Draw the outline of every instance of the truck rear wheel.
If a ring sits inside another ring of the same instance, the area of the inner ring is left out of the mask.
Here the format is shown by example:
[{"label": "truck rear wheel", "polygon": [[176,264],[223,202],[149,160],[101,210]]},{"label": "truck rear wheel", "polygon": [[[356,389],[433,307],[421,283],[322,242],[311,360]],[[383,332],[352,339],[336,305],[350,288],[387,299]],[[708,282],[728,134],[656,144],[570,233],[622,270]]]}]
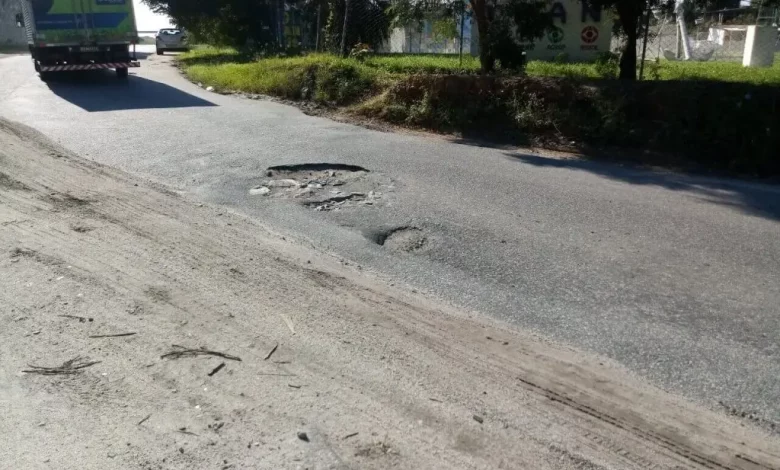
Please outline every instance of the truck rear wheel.
[{"label": "truck rear wheel", "polygon": [[129,74],[129,69],[127,68],[117,68],[116,71],[117,77],[121,79],[127,79]]}]

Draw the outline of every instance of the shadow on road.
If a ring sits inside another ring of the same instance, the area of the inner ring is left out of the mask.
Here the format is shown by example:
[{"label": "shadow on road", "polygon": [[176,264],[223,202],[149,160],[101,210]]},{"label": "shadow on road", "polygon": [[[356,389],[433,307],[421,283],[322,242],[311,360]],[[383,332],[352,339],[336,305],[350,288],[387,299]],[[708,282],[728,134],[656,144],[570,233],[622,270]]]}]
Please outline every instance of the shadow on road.
[{"label": "shadow on road", "polygon": [[154,54],[154,52],[142,51],[136,51],[135,56],[137,60],[144,60],[148,58],[149,56]]},{"label": "shadow on road", "polygon": [[539,167],[562,168],[589,172],[608,178],[632,184],[657,186],[676,191],[685,191],[691,193],[703,201],[733,208],[748,214],[780,221],[780,186],[742,181],[700,176],[695,176],[676,173],[665,173],[620,166],[615,164],[576,159],[561,159],[510,152],[505,152],[507,156],[514,160]]},{"label": "shadow on road", "polygon": [[47,84],[53,93],[87,111],[93,112],[140,109],[202,107],[217,105],[165,84],[140,77],[131,74],[127,80],[118,79],[113,71],[90,71],[80,73],[68,72],[54,75]]}]

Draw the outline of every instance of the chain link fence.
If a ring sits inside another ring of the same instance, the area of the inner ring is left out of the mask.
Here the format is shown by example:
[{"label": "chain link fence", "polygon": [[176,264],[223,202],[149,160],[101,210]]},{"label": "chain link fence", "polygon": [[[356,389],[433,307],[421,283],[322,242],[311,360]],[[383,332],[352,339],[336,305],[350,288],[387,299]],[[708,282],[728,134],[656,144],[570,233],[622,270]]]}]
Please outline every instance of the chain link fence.
[{"label": "chain link fence", "polygon": [[[695,14],[688,14],[680,21],[675,13],[654,11],[646,19],[647,33],[637,46],[637,56],[643,61],[666,61],[735,62],[756,66],[770,66],[776,54],[780,52],[780,12],[777,8],[765,9],[749,7],[708,11]],[[620,40],[613,40],[613,50],[620,51]]]},{"label": "chain link fence", "polygon": [[424,22],[418,25],[395,28],[391,31],[388,40],[380,47],[379,52],[388,53],[427,54],[470,54],[471,48],[471,25],[470,21],[464,25],[461,32],[461,28],[452,36],[437,33],[433,22]]}]

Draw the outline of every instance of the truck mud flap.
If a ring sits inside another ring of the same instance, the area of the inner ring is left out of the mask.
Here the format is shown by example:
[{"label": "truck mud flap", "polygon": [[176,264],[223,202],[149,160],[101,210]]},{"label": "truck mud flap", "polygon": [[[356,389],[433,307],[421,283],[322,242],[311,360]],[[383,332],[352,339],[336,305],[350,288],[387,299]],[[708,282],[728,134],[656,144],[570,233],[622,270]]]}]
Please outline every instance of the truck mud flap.
[{"label": "truck mud flap", "polygon": [[87,70],[114,69],[118,69],[140,67],[140,62],[119,62],[117,63],[84,64],[63,65],[39,66],[39,71],[42,72],[76,71]]}]

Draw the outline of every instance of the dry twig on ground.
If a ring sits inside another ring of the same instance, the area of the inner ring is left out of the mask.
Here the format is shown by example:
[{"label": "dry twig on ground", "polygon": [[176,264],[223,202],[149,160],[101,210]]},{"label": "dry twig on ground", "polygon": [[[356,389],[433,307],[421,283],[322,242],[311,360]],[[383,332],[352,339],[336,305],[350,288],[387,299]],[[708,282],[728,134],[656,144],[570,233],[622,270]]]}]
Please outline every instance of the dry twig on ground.
[{"label": "dry twig on ground", "polygon": [[90,336],[88,337],[94,339],[99,338],[108,338],[121,337],[132,336],[138,334],[135,332],[130,332],[128,333],[111,334],[105,335],[96,335]]},{"label": "dry twig on ground", "polygon": [[239,357],[224,353],[210,350],[203,348],[192,349],[177,345],[171,345],[175,349],[161,356],[161,359],[178,359],[186,357],[207,356],[215,356],[234,361],[242,361]]},{"label": "dry twig on ground", "polygon": [[101,361],[87,361],[80,357],[75,358],[70,360],[57,367],[45,367],[30,365],[28,365],[31,369],[21,371],[27,373],[45,375],[67,375],[79,373],[82,371],[81,370],[99,363]]}]

